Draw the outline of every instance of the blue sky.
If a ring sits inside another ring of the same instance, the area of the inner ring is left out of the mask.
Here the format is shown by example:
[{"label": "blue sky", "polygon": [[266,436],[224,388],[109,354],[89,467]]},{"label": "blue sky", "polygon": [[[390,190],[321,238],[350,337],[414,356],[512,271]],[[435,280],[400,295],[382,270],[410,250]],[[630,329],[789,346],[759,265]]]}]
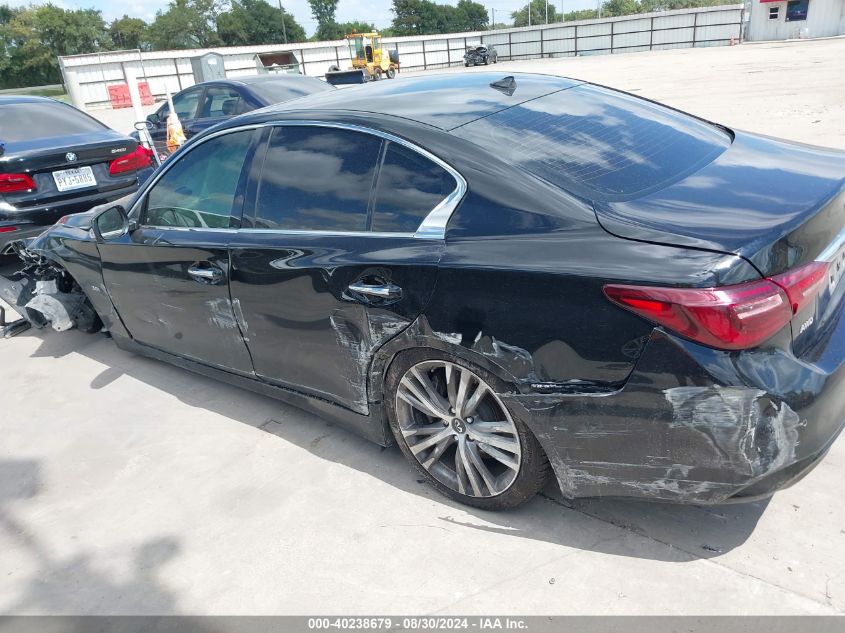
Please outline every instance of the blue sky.
[{"label": "blue sky", "polygon": [[[53,4],[67,9],[94,8],[101,10],[105,19],[110,21],[125,14],[150,21],[154,19],[156,11],[167,7],[169,0],[139,0],[132,2],[109,0],[52,0]],[[386,28],[392,20],[392,0],[339,0],[337,19],[341,22],[358,19],[375,24],[377,28]],[[297,21],[304,26],[310,36],[316,28],[307,0],[283,0],[284,9],[293,14]],[[509,13],[526,4],[527,0],[476,0],[490,9],[495,9],[497,22],[509,21]],[[565,11],[595,6],[595,0],[563,0]],[[14,6],[29,5],[30,0],[0,0],[0,4],[10,4]],[[559,11],[562,0],[551,0]],[[271,4],[276,5],[279,0],[268,0]],[[447,2],[451,4],[455,4],[457,0]]]}]

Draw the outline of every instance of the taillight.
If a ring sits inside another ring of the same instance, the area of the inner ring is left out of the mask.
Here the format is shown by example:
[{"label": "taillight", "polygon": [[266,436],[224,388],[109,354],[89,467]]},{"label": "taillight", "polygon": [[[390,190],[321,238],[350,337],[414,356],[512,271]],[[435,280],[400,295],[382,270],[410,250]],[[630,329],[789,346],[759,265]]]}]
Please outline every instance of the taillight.
[{"label": "taillight", "polygon": [[17,231],[19,229],[15,226],[2,226],[4,227],[0,227],[0,233],[8,233]]},{"label": "taillight", "polygon": [[36,184],[29,175],[20,173],[21,174],[0,174],[0,193],[8,193],[26,191],[32,191],[36,189]]},{"label": "taillight", "polygon": [[768,280],[761,280],[736,285],[713,288],[667,288],[646,286],[608,285],[603,288],[606,296],[616,304],[691,340],[719,349],[736,350],[756,347],[772,336],[791,321],[793,313],[789,298],[780,286]]},{"label": "taillight", "polygon": [[819,262],[815,261],[788,272],[768,278],[773,282],[784,289],[790,301],[793,313],[796,314],[815,299],[827,282],[830,266],[830,262]]},{"label": "taillight", "polygon": [[113,175],[145,168],[151,165],[153,153],[149,150],[139,144],[135,151],[131,153],[116,159],[109,164],[109,174]]}]

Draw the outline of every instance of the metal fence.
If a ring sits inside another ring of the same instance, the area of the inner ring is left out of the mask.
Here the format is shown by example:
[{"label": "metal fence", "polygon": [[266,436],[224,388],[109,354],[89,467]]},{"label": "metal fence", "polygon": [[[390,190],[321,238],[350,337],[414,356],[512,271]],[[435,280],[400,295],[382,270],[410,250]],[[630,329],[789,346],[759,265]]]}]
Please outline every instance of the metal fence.
[{"label": "metal fence", "polygon": [[[402,71],[428,70],[463,64],[464,51],[471,46],[494,46],[501,61],[623,53],[654,50],[728,45],[739,42],[744,14],[743,5],[738,4],[517,28],[457,34],[384,38],[383,46],[399,51]],[[258,73],[255,56],[260,53],[290,51],[304,74],[322,77],[332,64],[344,68],[351,63],[346,41],[282,45],[220,48],[185,51],[122,51],[59,58],[65,83],[74,104],[86,108],[109,107],[108,86],[126,82],[126,76],[133,75],[148,83],[153,94],[161,98],[168,90],[174,93],[194,83],[190,58],[213,51],[223,54],[227,77]]]}]

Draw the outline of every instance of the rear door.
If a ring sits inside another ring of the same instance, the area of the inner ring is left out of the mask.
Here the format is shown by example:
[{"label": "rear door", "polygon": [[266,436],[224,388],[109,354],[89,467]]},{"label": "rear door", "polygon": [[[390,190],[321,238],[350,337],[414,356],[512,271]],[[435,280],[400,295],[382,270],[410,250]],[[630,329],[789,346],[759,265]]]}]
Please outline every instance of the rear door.
[{"label": "rear door", "polygon": [[335,402],[361,414],[368,412],[367,373],[374,352],[419,315],[432,294],[444,240],[436,231],[427,239],[414,234],[431,210],[458,187],[455,177],[440,165],[401,144],[374,133],[316,126],[282,125],[267,130],[268,142],[261,168],[253,172],[244,223],[232,245],[231,297],[243,313],[245,335],[257,375],[266,381]]},{"label": "rear door", "polygon": [[136,341],[155,348],[223,369],[244,374],[252,374],[252,365],[238,323],[238,316],[229,295],[230,264],[228,246],[240,223],[245,177],[254,153],[255,129],[246,129],[210,137],[166,164],[162,173],[136,204],[130,215],[139,219],[140,227],[116,241],[107,241],[99,246],[105,284],[124,325]]}]

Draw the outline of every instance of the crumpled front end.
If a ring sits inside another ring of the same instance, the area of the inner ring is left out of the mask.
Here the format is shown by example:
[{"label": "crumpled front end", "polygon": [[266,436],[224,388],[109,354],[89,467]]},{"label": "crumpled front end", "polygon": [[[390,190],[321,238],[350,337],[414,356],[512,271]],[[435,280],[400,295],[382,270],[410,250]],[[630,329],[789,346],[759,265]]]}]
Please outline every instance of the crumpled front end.
[{"label": "crumpled front end", "polygon": [[[38,253],[37,249],[29,249],[34,240],[14,242],[13,249],[21,260],[21,269],[7,277],[0,276],[0,297],[22,316],[26,322],[37,328],[43,328],[50,324],[54,330],[62,332],[76,327],[84,331],[91,332],[98,330],[102,325],[96,312],[80,287],[62,266]],[[19,324],[6,330],[6,334],[19,333],[22,329]]]},{"label": "crumpled front end", "polygon": [[[814,365],[802,361],[779,348],[738,353],[721,352],[682,340],[656,330],[625,387],[615,392],[595,395],[531,394],[506,394],[501,397],[522,417],[540,439],[554,468],[563,494],[568,497],[629,496],[686,503],[718,503],[767,495],[800,479],[821,459],[842,429],[845,411],[845,368],[841,362]],[[845,326],[839,325],[839,340],[845,340]]]}]

